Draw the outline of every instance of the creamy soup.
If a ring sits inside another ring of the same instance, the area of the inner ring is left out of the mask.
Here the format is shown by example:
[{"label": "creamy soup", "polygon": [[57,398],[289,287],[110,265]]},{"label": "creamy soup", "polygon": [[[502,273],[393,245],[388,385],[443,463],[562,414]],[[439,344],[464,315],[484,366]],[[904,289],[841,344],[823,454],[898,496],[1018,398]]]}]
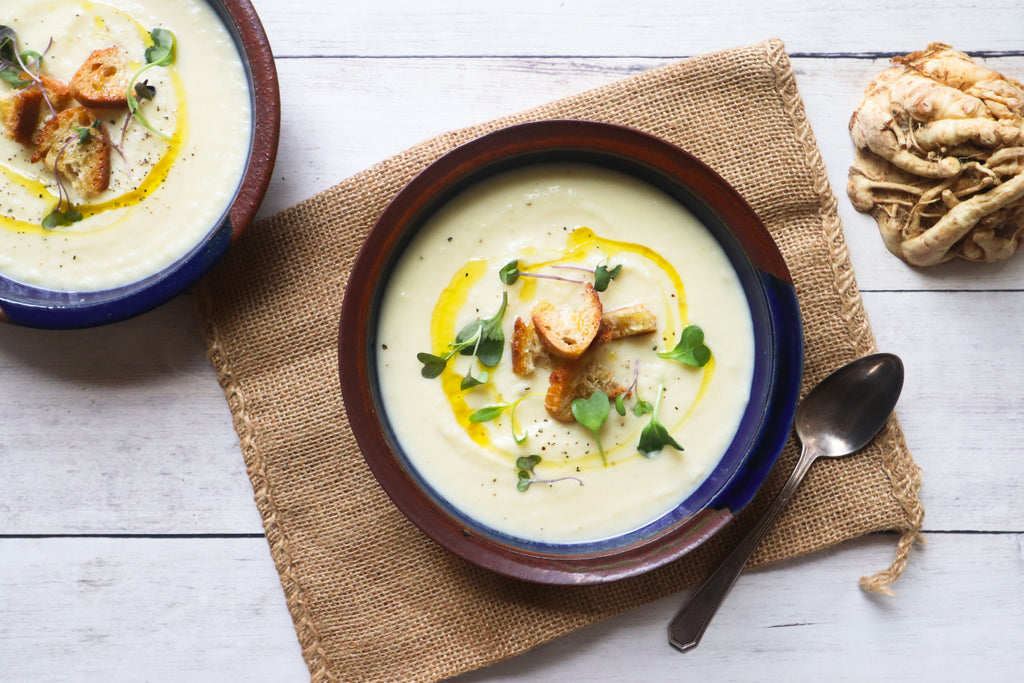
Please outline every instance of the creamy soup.
[{"label": "creamy soup", "polygon": [[0,273],[11,280],[46,289],[70,291],[96,291],[134,282],[165,268],[187,253],[214,227],[234,196],[245,168],[252,129],[250,95],[245,71],[233,40],[211,7],[201,0],[133,0],[109,4],[79,0],[4,0],[0,12],[0,23],[16,30],[19,50],[43,53],[41,74],[68,82],[92,51],[120,44],[128,53],[131,74],[143,66],[153,28],[169,29],[176,41],[172,65],[149,68],[140,78],[155,90],[152,100],[140,100],[140,111],[158,134],[133,121],[125,130],[125,109],[95,109],[119,151],[111,153],[110,188],[92,196],[81,196],[65,182],[71,201],[83,217],[80,221],[50,229],[42,228],[42,219],[57,206],[59,191],[52,167],[29,162],[32,150],[6,137],[0,137]]},{"label": "creamy soup", "polygon": [[[717,241],[685,207],[653,186],[616,172],[589,165],[557,164],[532,166],[504,173],[474,186],[449,202],[423,226],[401,257],[383,295],[377,342],[378,371],[385,413],[411,465],[436,492],[465,515],[500,532],[528,540],[574,543],[598,540],[637,529],[677,507],[708,476],[731,443],[748,402],[753,370],[753,332],[750,311],[736,275]],[[544,408],[550,370],[540,367],[527,377],[514,374],[508,346],[517,316],[527,320],[541,298],[563,306],[580,292],[580,283],[521,275],[512,285],[505,285],[498,273],[514,260],[522,273],[552,274],[570,280],[593,281],[593,270],[622,268],[599,296],[605,311],[641,303],[657,316],[657,331],[608,343],[597,349],[601,364],[632,389],[622,398],[623,417],[614,405],[596,435],[579,423],[554,420]],[[506,346],[497,367],[483,367],[475,356],[454,355],[438,378],[424,378],[419,353],[443,356],[464,325],[495,316],[505,295],[508,305],[500,321]],[[674,348],[683,328],[699,325],[713,357],[701,368],[656,355]],[[637,446],[653,414],[633,411],[640,402],[657,407],[654,415],[683,450],[668,446],[646,457]],[[496,418],[475,423],[470,417],[491,406]],[[466,375],[484,383],[463,390]],[[531,467],[520,459],[535,456]]]}]

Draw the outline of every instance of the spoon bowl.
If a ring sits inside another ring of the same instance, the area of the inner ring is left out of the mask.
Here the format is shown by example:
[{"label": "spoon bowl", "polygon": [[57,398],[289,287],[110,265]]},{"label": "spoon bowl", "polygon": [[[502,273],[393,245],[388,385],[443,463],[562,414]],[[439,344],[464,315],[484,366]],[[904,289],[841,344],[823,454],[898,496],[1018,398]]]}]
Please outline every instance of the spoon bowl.
[{"label": "spoon bowl", "polygon": [[794,428],[805,450],[814,450],[817,455],[833,457],[851,454],[867,445],[883,425],[894,408],[902,389],[904,375],[902,361],[894,354],[880,353],[862,358],[838,369],[810,391],[798,407],[794,419]]},{"label": "spoon bowl", "polygon": [[904,378],[904,367],[899,357],[885,352],[860,358],[836,370],[811,390],[797,408],[794,419],[794,427],[802,445],[802,452],[791,475],[762,517],[708,579],[690,598],[668,625],[669,642],[681,651],[687,651],[696,647],[714,615],[739,575],[753,551],[798,487],[809,468],[818,457],[838,457],[848,455],[866,446],[887,422],[902,390]]}]

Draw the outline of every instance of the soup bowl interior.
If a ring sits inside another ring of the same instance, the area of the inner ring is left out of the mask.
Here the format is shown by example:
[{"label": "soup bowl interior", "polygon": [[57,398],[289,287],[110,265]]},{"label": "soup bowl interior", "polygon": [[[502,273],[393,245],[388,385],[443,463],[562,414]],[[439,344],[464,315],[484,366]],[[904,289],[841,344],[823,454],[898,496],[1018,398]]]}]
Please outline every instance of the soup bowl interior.
[{"label": "soup bowl interior", "polygon": [[[505,128],[472,141],[443,156],[417,176],[393,199],[369,234],[353,266],[345,295],[339,329],[339,371],[348,420],[371,471],[399,509],[429,537],[471,562],[504,575],[539,583],[578,584],[606,582],[642,573],[684,555],[721,529],[754,497],[787,441],[799,392],[803,358],[800,313],[791,279],[781,254],[758,217],[737,192],[695,157],[664,141],[630,128],[588,121],[542,121]],[[484,525],[451,504],[420,475],[397,439],[381,397],[375,354],[378,314],[384,288],[401,253],[420,227],[444,204],[474,184],[508,170],[544,163],[569,161],[599,166],[635,177],[665,192],[693,213],[722,247],[740,282],[752,317],[754,338],[753,377],[749,400],[731,444],[713,470],[680,505],[649,523],[613,537],[575,543],[551,543],[515,537]]]},{"label": "soup bowl interior", "polygon": [[[157,271],[130,283],[98,290],[80,291],[57,290],[27,284],[0,274],[0,321],[31,327],[61,329],[88,327],[129,318],[162,304],[192,285],[223,256],[253,220],[269,186],[278,146],[280,123],[280,98],[276,70],[269,42],[254,8],[248,0],[207,0],[231,37],[240,57],[247,81],[252,115],[247,157],[244,170],[220,216],[185,253]],[[226,182],[213,177],[203,180],[209,183]],[[130,220],[146,220],[143,215]]]}]

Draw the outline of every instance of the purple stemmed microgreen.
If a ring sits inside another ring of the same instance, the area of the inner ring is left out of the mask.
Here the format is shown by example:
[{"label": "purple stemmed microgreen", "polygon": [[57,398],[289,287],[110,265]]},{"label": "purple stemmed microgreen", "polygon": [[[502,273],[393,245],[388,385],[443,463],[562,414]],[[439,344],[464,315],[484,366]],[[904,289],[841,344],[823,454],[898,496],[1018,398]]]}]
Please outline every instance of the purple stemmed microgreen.
[{"label": "purple stemmed microgreen", "polygon": [[0,24],[0,80],[5,81],[12,89],[20,89],[32,86],[38,87],[52,115],[56,115],[56,110],[50,100],[42,81],[41,74],[42,63],[44,56],[52,46],[53,42],[51,38],[44,52],[40,53],[34,50],[18,51],[16,32],[11,28]]},{"label": "purple stemmed microgreen", "polygon": [[635,401],[632,410],[633,416],[638,417],[652,413],[654,409],[653,405],[649,402],[640,398],[639,391],[639,360],[633,362],[633,379],[631,384],[626,390],[615,397],[614,404],[616,412],[623,417],[627,414],[627,409],[625,403],[625,398],[629,396],[634,397]]},{"label": "purple stemmed microgreen", "polygon": [[75,208],[71,200],[70,195],[65,187],[60,173],[58,169],[60,160],[62,156],[70,145],[76,142],[82,144],[89,139],[88,129],[80,128],[80,130],[66,137],[54,160],[53,172],[58,193],[58,204],[41,222],[42,227],[47,230],[52,230],[57,227],[68,226],[83,219],[83,214]]},{"label": "purple stemmed microgreen", "polygon": [[[499,272],[499,278],[505,285],[512,285],[521,277],[528,277],[583,284],[584,280],[563,277],[554,275],[524,271],[520,270],[518,260],[514,260],[505,265]],[[550,266],[551,268],[567,270],[577,270],[594,276],[594,289],[599,292],[604,292],[611,280],[620,273],[622,268],[621,264],[610,270],[602,264],[595,269],[590,269],[580,266],[558,264]]]},{"label": "purple stemmed microgreen", "polygon": [[579,485],[583,486],[583,481],[577,477],[572,476],[568,476],[551,479],[540,478],[535,473],[534,469],[541,461],[541,456],[534,454],[532,455],[519,457],[516,461],[517,483],[517,489],[521,492],[526,492],[532,484],[543,483],[554,483],[571,480],[576,481]]}]

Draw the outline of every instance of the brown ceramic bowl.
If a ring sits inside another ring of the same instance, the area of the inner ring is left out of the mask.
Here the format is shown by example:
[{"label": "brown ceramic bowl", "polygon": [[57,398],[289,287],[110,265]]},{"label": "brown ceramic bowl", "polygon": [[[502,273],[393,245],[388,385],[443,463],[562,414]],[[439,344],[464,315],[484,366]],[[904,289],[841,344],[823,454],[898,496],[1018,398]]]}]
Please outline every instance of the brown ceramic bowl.
[{"label": "brown ceramic bowl", "polygon": [[[347,289],[342,308],[339,332],[340,377],[348,419],[370,469],[398,508],[429,537],[472,563],[507,576],[548,584],[587,584],[611,581],[642,573],[685,555],[721,529],[754,496],[787,440],[799,391],[803,352],[799,310],[787,267],[762,222],[735,190],[700,161],[671,144],[632,129],[587,121],[544,121],[505,128],[467,143],[435,161],[394,198],[370,233],[352,268]],[[649,182],[677,199],[699,218],[724,248],[744,288],[754,322],[755,346],[754,379],[748,408],[730,448],[705,482],[675,510],[641,528],[611,539],[577,544],[535,542],[495,532],[454,507],[427,484],[403,453],[403,447],[393,435],[377,384],[375,349],[377,308],[392,267],[412,235],[439,206],[475,182],[507,169],[548,161],[577,161],[605,166]]]},{"label": "brown ceramic bowl", "polygon": [[[165,302],[186,289],[222,257],[253,220],[270,182],[277,152],[280,126],[280,98],[275,64],[270,45],[256,12],[249,0],[207,0],[233,38],[246,70],[250,95],[253,129],[246,168],[232,200],[219,219],[189,251],[167,267],[140,280],[120,287],[98,291],[57,291],[31,286],[0,276],[0,321],[40,328],[77,328],[109,323],[136,315]],[[208,182],[218,182],[218,178],[210,178]]]}]

